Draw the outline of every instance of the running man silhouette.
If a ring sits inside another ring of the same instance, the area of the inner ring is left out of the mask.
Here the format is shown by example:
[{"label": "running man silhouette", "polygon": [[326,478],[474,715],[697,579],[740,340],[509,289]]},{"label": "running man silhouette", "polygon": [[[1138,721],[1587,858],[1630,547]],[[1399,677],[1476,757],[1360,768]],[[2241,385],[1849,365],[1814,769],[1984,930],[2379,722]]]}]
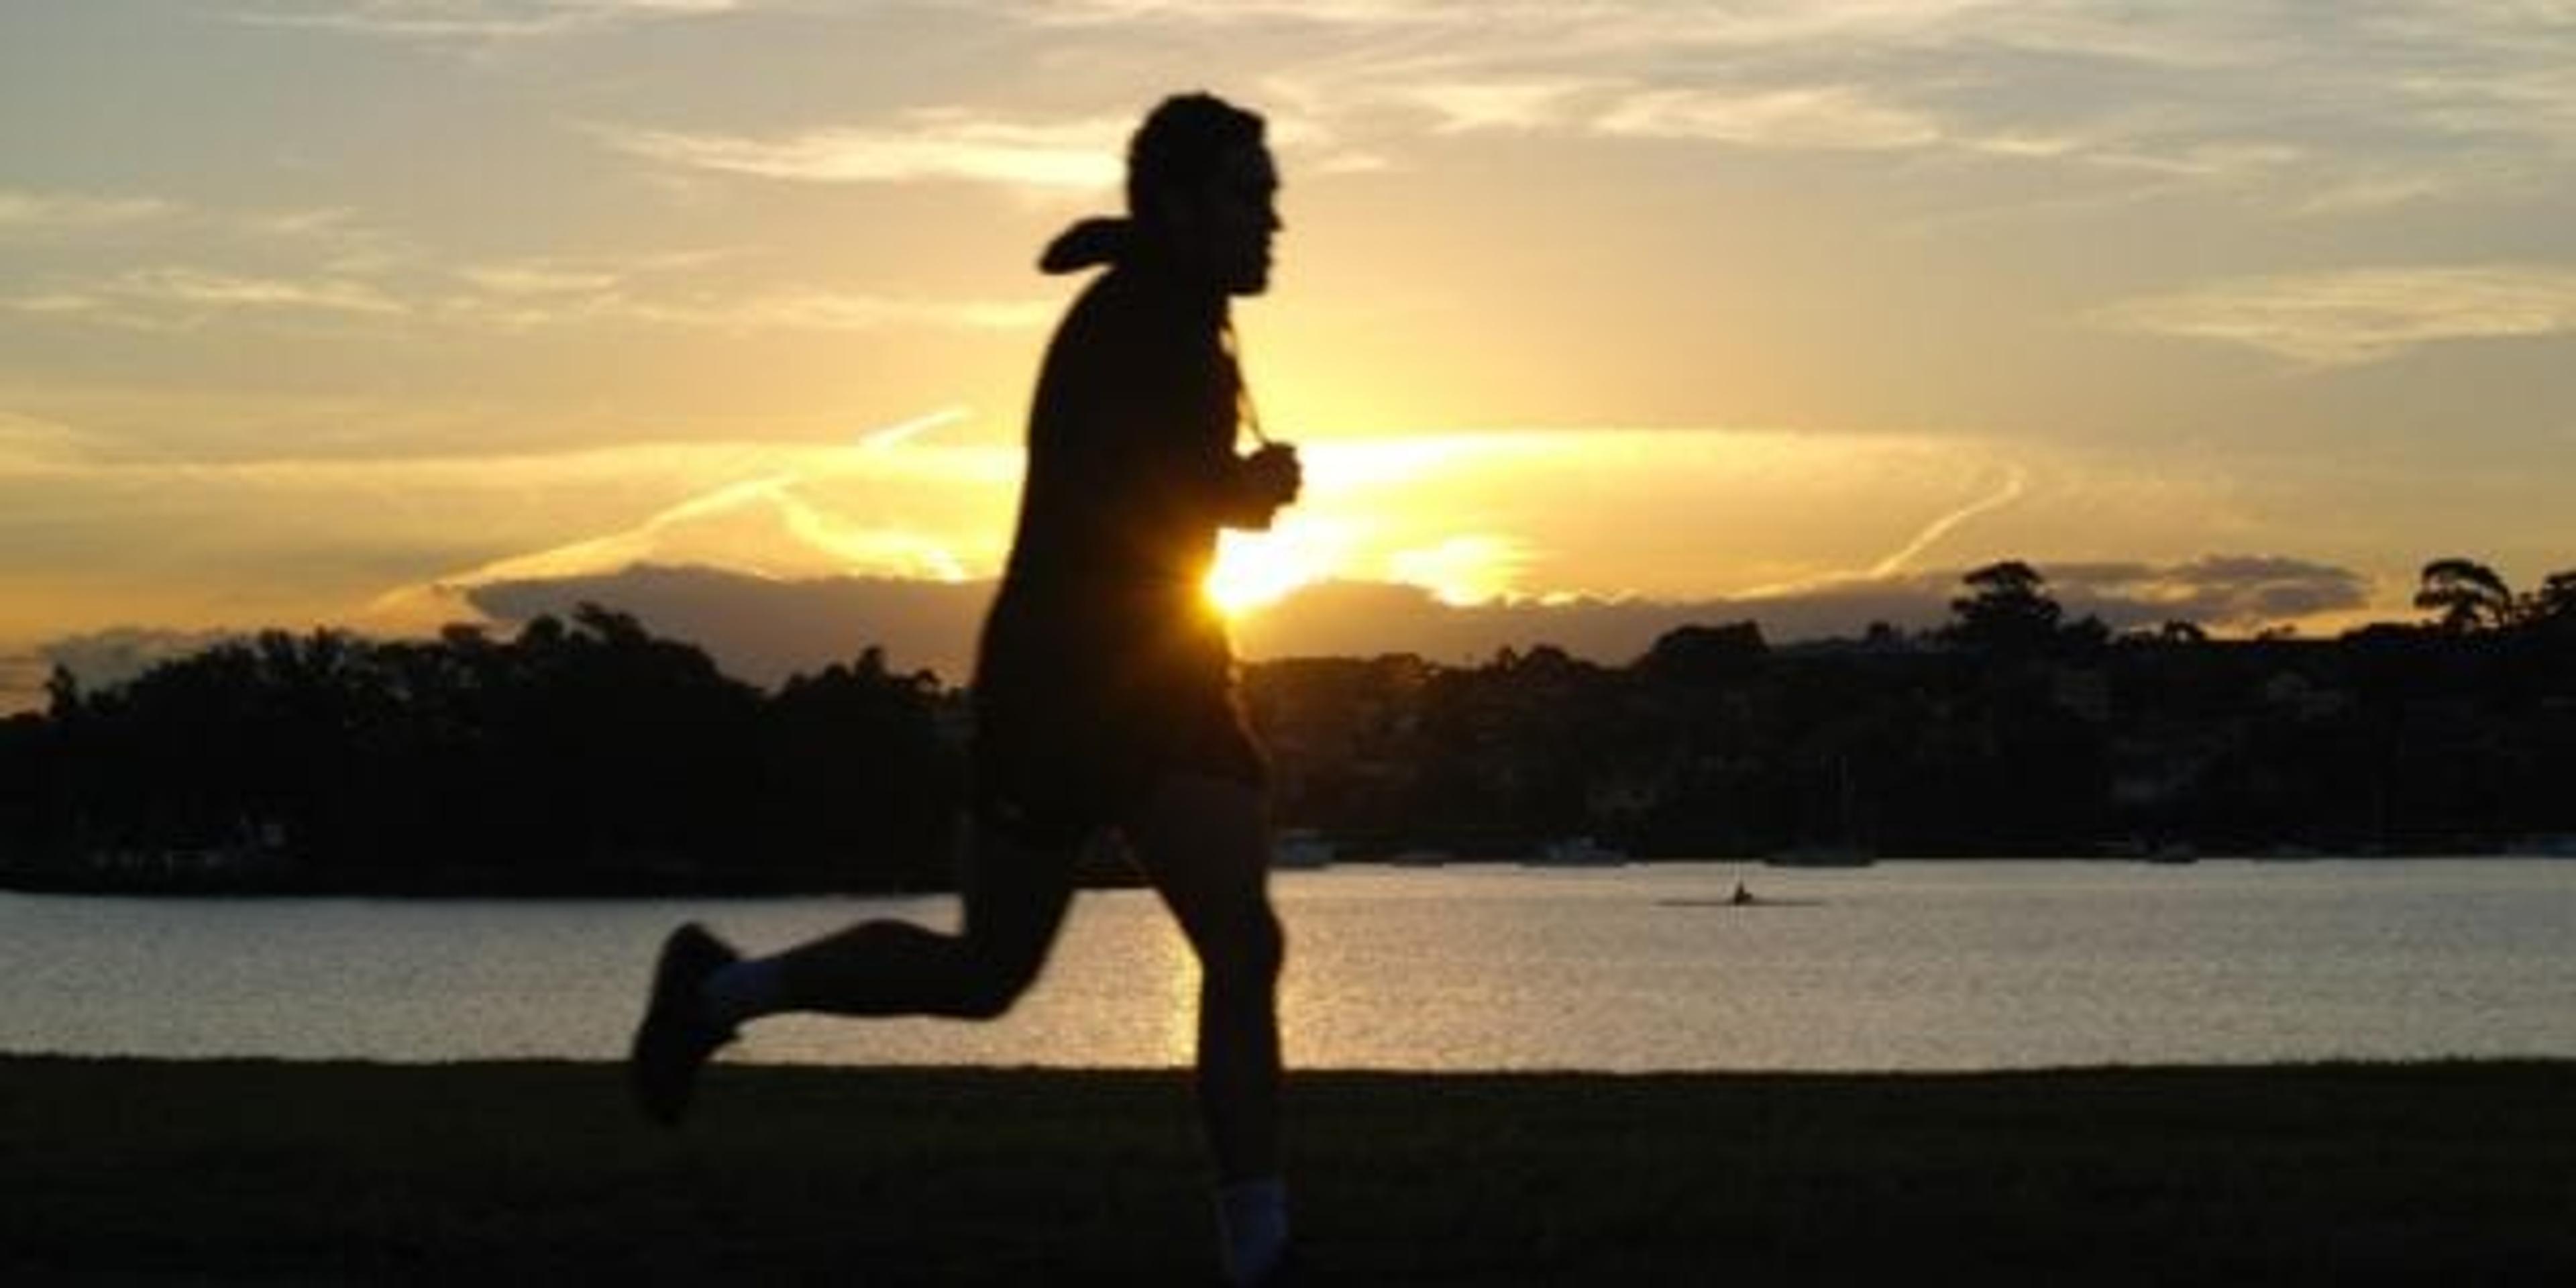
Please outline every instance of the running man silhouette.
[{"label": "running man silhouette", "polygon": [[1251,409],[1233,353],[1229,298],[1267,289],[1278,180],[1259,116],[1201,93],[1161,102],[1129,142],[1126,219],[1085,219],[1048,246],[1040,267],[1053,274],[1107,265],[1070,308],[1047,350],[1029,418],[1025,480],[1013,550],[983,631],[973,685],[972,803],[962,867],[963,932],[944,935],[904,921],[868,921],[766,958],[746,959],[695,922],[666,939],[629,1061],[634,1090],[647,1116],[674,1125],[685,1112],[701,1065],[747,1021],[783,1012],[988,1018],[1002,1014],[1038,974],[1071,898],[1077,853],[1098,834],[1117,831],[1176,919],[1202,967],[1195,1084],[1217,1173],[1221,1253],[1230,1280],[1258,1284],[1276,1276],[1289,1234],[1279,1146],[1280,1059],[1274,993],[1285,942],[1268,897],[1265,765],[1239,711],[1226,630],[1201,589],[1222,527],[1263,529],[1302,486],[1294,449],[1265,441],[1245,456],[1234,447]]}]

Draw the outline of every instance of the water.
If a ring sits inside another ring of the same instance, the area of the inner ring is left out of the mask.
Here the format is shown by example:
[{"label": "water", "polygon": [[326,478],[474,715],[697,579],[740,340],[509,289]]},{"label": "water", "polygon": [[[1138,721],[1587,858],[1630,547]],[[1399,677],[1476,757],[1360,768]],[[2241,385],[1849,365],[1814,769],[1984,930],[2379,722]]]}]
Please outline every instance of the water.
[{"label": "water", "polygon": [[[2153,866],[2100,863],[1896,863],[1834,872],[1697,864],[1602,870],[1341,868],[1280,874],[1275,887],[1293,944],[1282,1004],[1292,1065],[1421,1069],[1963,1069],[2093,1064],[2576,1054],[2576,863],[2537,861],[2318,862]],[[699,916],[749,948],[773,948],[862,916],[901,915],[952,925],[948,898],[719,901],[418,902],[354,900],[157,900],[0,895],[0,1051],[170,1056],[245,1055],[414,1061],[522,1057],[611,1058],[621,1052],[660,933]],[[1038,989],[1002,1022],[778,1020],[755,1027],[734,1058],[768,1062],[1161,1066],[1188,1062],[1196,977],[1184,947],[1150,893],[1086,893]],[[1740,878],[1776,906],[1716,906]]]}]

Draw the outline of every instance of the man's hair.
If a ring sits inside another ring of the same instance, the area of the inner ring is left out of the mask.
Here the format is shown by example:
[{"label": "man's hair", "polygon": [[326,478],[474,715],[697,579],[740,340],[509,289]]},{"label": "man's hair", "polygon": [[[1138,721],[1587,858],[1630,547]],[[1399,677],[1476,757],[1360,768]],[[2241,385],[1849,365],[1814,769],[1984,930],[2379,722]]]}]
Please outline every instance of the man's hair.
[{"label": "man's hair", "polygon": [[1241,145],[1264,146],[1264,118],[1201,91],[1168,97],[1151,112],[1130,139],[1125,193],[1131,218],[1148,222],[1155,217],[1149,194],[1168,187],[1197,188],[1214,176],[1221,159],[1232,149]]}]

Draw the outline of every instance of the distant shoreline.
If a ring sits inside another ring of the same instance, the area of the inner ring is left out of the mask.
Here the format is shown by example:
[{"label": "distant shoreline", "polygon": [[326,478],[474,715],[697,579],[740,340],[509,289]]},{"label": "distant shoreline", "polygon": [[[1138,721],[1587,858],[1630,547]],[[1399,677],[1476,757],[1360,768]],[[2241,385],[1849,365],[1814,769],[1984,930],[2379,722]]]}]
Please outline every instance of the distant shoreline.
[{"label": "distant shoreline", "polygon": [[[211,876],[160,882],[128,877],[100,880],[62,871],[0,870],[0,893],[105,897],[234,898],[377,898],[439,900],[523,899],[532,901],[634,899],[898,898],[952,894],[946,885],[876,888],[849,887],[783,879],[772,883],[729,883],[695,880],[605,882],[593,885],[555,881],[513,880],[490,870],[462,870],[449,879],[409,880],[381,884],[305,883],[275,876],[236,881]],[[1826,870],[1857,871],[1881,864],[1985,863],[2184,867],[2199,863],[2277,865],[2324,863],[2568,862],[2576,853],[2513,851],[2413,853],[2210,853],[2185,860],[2121,855],[1878,855],[1860,863],[1776,861],[1768,856],[1632,857],[1613,865],[1553,865],[1509,857],[1458,856],[1436,862],[1353,859],[1295,871],[1367,871],[1507,867],[1536,871],[1608,872],[1688,865],[1720,865],[1790,874]],[[1101,882],[1092,888],[1124,888],[1134,881]]]},{"label": "distant shoreline", "polygon": [[[1289,1091],[1299,1222],[1328,1283],[1935,1282],[2565,1283],[2576,1270],[2576,1060],[2531,1060],[1915,1074],[1296,1073]],[[14,1279],[702,1280],[1209,1282],[1204,1175],[1183,1071],[714,1067],[690,1126],[665,1134],[635,1121],[615,1065],[531,1062],[432,1066],[0,1056],[0,1269]]]}]

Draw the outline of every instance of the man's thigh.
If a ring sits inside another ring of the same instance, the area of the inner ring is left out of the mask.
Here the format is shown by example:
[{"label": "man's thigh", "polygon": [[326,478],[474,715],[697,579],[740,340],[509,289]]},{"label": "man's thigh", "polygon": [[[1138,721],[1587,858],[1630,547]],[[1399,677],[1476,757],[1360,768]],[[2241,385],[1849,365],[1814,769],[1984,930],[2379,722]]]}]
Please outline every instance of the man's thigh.
[{"label": "man's thigh", "polygon": [[1275,932],[1267,895],[1269,856],[1266,796],[1262,787],[1222,776],[1183,773],[1163,777],[1150,792],[1131,834],[1139,862],[1203,959],[1212,949],[1254,943]]}]

